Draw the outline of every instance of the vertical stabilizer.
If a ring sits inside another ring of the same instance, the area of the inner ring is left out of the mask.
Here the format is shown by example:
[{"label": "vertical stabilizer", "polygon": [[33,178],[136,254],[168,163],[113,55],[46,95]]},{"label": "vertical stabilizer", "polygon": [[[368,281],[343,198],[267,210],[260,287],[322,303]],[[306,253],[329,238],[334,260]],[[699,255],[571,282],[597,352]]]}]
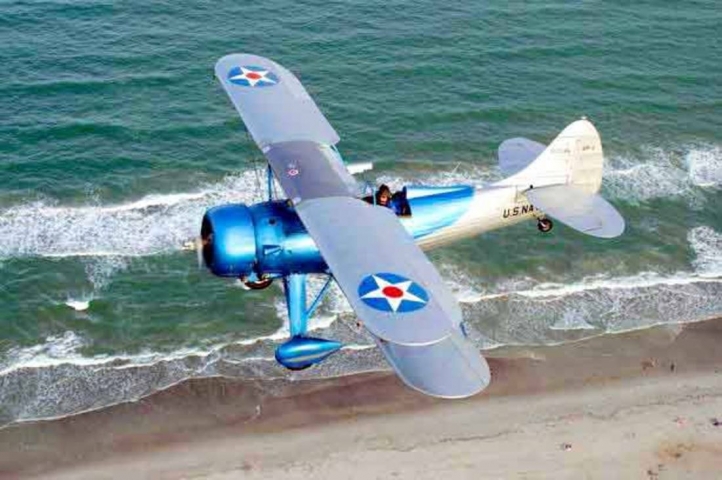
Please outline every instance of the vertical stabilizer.
[{"label": "vertical stabilizer", "polygon": [[585,119],[581,119],[567,126],[541,154],[523,170],[503,181],[502,184],[508,185],[531,186],[538,187],[551,185],[570,184],[587,193],[596,193],[601,185],[603,166],[603,153],[599,134],[591,122]]},{"label": "vertical stabilizer", "polygon": [[613,238],[622,234],[625,228],[624,219],[614,207],[597,194],[601,186],[603,167],[603,153],[599,134],[594,126],[585,117],[570,124],[540,153],[532,161],[530,156],[540,145],[525,139],[512,139],[503,143],[500,149],[500,161],[506,160],[509,165],[508,157],[523,159],[526,155],[526,161],[530,161],[527,167],[496,185],[516,187],[518,193],[523,193],[535,210],[552,217],[572,228],[586,234],[602,238]]}]

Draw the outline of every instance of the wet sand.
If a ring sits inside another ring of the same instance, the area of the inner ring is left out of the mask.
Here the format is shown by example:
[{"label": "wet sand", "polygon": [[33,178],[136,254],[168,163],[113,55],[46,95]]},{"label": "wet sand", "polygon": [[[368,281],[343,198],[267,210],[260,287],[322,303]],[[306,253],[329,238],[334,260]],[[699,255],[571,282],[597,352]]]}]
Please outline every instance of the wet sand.
[{"label": "wet sand", "polygon": [[722,378],[722,318],[687,325],[663,326],[551,347],[503,348],[486,352],[492,371],[492,384],[484,393],[463,401],[435,400],[408,389],[391,373],[370,373],[325,380],[296,382],[278,381],[250,382],[224,378],[189,380],[141,400],[56,420],[18,424],[0,430],[0,478],[257,478],[430,478],[719,478],[722,473],[722,424]]}]

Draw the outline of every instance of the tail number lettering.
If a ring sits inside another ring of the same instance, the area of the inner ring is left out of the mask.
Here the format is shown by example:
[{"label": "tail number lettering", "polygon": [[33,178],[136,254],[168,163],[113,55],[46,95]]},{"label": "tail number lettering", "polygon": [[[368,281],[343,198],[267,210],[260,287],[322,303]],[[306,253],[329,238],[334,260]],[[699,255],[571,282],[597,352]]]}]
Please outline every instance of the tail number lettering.
[{"label": "tail number lettering", "polygon": [[513,217],[526,214],[535,211],[535,207],[529,203],[528,205],[516,206],[512,208],[504,209],[503,212],[503,218]]}]

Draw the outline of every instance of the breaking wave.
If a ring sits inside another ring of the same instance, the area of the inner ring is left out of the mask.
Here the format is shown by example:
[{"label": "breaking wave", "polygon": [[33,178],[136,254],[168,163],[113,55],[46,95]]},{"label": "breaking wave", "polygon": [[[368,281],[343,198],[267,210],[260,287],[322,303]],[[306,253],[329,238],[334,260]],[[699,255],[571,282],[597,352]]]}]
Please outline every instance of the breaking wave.
[{"label": "breaking wave", "polygon": [[722,149],[718,146],[709,146],[711,147],[690,150],[686,156],[686,161],[689,172],[689,176],[692,183],[697,186],[705,188],[719,188],[722,184]]},{"label": "breaking wave", "polygon": [[612,199],[623,200],[632,203],[640,203],[660,198],[684,197],[695,209],[702,203],[701,190],[708,189],[719,189],[722,184],[722,148],[713,145],[683,148],[683,153],[655,148],[650,148],[644,151],[641,158],[616,155],[606,159],[603,186],[606,196]]},{"label": "breaking wave", "polygon": [[[252,170],[228,177],[222,181],[189,193],[153,194],[128,203],[113,205],[63,206],[50,201],[39,201],[13,206],[0,212],[0,226],[4,239],[0,244],[0,260],[15,257],[40,256],[60,257],[77,256],[109,257],[154,255],[177,251],[184,242],[197,235],[201,218],[206,209],[215,205],[234,202],[251,203],[261,200],[258,175]],[[683,155],[656,149],[648,150],[641,159],[617,156],[608,159],[604,182],[605,194],[611,198],[637,203],[659,198],[682,196],[687,198],[692,206],[698,206],[702,200],[700,190],[719,188],[722,183],[722,148],[715,146],[689,148]],[[478,186],[499,179],[498,169],[462,164],[448,171],[427,173],[418,176],[385,174],[375,179],[398,188],[405,184],[422,183],[445,185],[465,183]]]},{"label": "breaking wave", "polygon": [[[329,308],[325,308],[311,325],[320,336],[338,339],[349,347],[313,369],[301,372],[290,372],[278,366],[273,359],[273,350],[287,338],[288,330],[285,306],[281,301],[277,305],[278,314],[284,319],[284,326],[271,335],[221,345],[203,350],[182,349],[169,353],[148,352],[134,355],[84,357],[79,351],[87,342],[72,331],[46,340],[45,344],[11,351],[6,365],[0,372],[0,423],[68,415],[142,397],[189,378],[223,375],[238,378],[276,378],[299,379],[335,376],[366,371],[388,370],[387,366],[370,338],[355,324],[353,316],[347,309],[342,294],[332,293]],[[583,288],[550,288],[546,285],[526,290],[484,294],[473,301],[468,296],[462,306],[470,337],[479,347],[490,348],[513,344],[557,343],[605,333],[641,328],[661,323],[676,323],[703,319],[722,311],[722,279],[705,277],[659,277],[649,274],[636,278],[583,280]],[[721,299],[710,304],[709,298]]]},{"label": "breaking wave", "polygon": [[706,226],[701,226],[693,229],[688,233],[687,239],[695,253],[695,258],[693,261],[696,271],[703,277],[718,277],[722,276],[722,234],[711,228]]},{"label": "breaking wave", "polygon": [[[355,325],[355,319],[342,293],[335,287],[310,327],[322,337],[335,338],[347,345],[345,349],[313,369],[301,372],[290,372],[275,364],[273,350],[288,336],[288,322],[284,302],[276,302],[277,313],[284,321],[283,326],[271,335],[223,344],[204,349],[182,349],[169,353],[148,352],[131,355],[84,357],[80,351],[88,342],[74,331],[47,338],[42,345],[11,349],[0,369],[0,423],[63,416],[140,398],[189,378],[223,375],[238,378],[277,378],[298,379],[334,376],[388,368],[369,336]],[[500,282],[492,291],[481,290],[458,277],[450,286],[461,303],[470,337],[479,347],[487,349],[507,345],[552,344],[596,335],[646,327],[662,323],[680,323],[704,319],[722,312],[721,234],[708,227],[698,227],[690,232],[689,241],[696,254],[695,263],[697,270],[665,276],[649,272],[622,278],[595,276],[567,285],[536,282],[528,278]],[[316,291],[322,287],[322,278],[311,280],[310,291]]]},{"label": "breaking wave", "polygon": [[247,171],[194,193],[182,193],[162,195],[154,194],[126,204],[114,205],[62,206],[42,201],[12,207],[0,213],[0,228],[7,240],[0,244],[0,258],[32,256],[67,257],[74,256],[109,257],[155,255],[179,250],[184,242],[198,235],[201,219],[206,209],[218,204],[236,202],[252,202],[257,200],[257,177],[253,171]]},{"label": "breaking wave", "polygon": [[[304,378],[330,376],[388,368],[370,339],[355,323],[353,314],[342,292],[335,286],[310,326],[321,336],[336,338],[348,347],[308,372],[288,372],[274,363],[273,350],[289,335],[285,303],[279,297],[274,306],[284,325],[271,335],[198,349],[180,349],[170,353],[144,352],[138,354],[86,357],[81,350],[93,342],[71,331],[49,337],[36,346],[9,349],[0,361],[0,423],[66,415],[142,397],[188,378],[223,374],[240,378]],[[457,265],[440,265],[462,307],[470,336],[481,349],[510,344],[548,344],[659,324],[701,320],[722,313],[722,233],[709,226],[696,226],[687,233],[687,241],[694,255],[690,270],[668,274],[642,272],[622,278],[598,273],[570,282],[544,282],[526,277],[503,279],[491,285],[477,283]],[[86,273],[96,293],[66,299],[66,304],[81,307],[106,287],[113,275],[127,267],[127,257],[153,255],[177,251],[183,242],[196,235],[204,210],[220,203],[259,201],[256,174],[250,170],[190,193],[150,195],[124,205],[64,207],[48,201],[17,205],[0,212],[0,228],[6,241],[0,242],[0,261],[27,256],[82,256]],[[717,147],[693,148],[681,156],[655,151],[641,163],[624,157],[610,158],[605,180],[606,195],[632,203],[673,196],[685,198],[693,208],[704,201],[704,192],[720,188],[722,150]],[[384,175],[378,180],[398,186],[412,181],[442,184],[468,183],[480,185],[497,179],[495,170],[465,165],[453,171],[418,177]],[[311,279],[311,293],[321,288],[322,278]]]}]

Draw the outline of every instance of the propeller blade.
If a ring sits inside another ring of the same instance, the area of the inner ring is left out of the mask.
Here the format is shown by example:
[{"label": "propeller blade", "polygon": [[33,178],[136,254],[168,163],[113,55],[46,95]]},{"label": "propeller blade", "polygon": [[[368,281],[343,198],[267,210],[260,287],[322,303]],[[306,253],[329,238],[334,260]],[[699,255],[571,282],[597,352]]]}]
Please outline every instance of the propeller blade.
[{"label": "propeller blade", "polygon": [[203,239],[199,237],[195,239],[195,251],[196,249],[198,268],[202,269],[204,265],[203,250],[204,244]]}]

